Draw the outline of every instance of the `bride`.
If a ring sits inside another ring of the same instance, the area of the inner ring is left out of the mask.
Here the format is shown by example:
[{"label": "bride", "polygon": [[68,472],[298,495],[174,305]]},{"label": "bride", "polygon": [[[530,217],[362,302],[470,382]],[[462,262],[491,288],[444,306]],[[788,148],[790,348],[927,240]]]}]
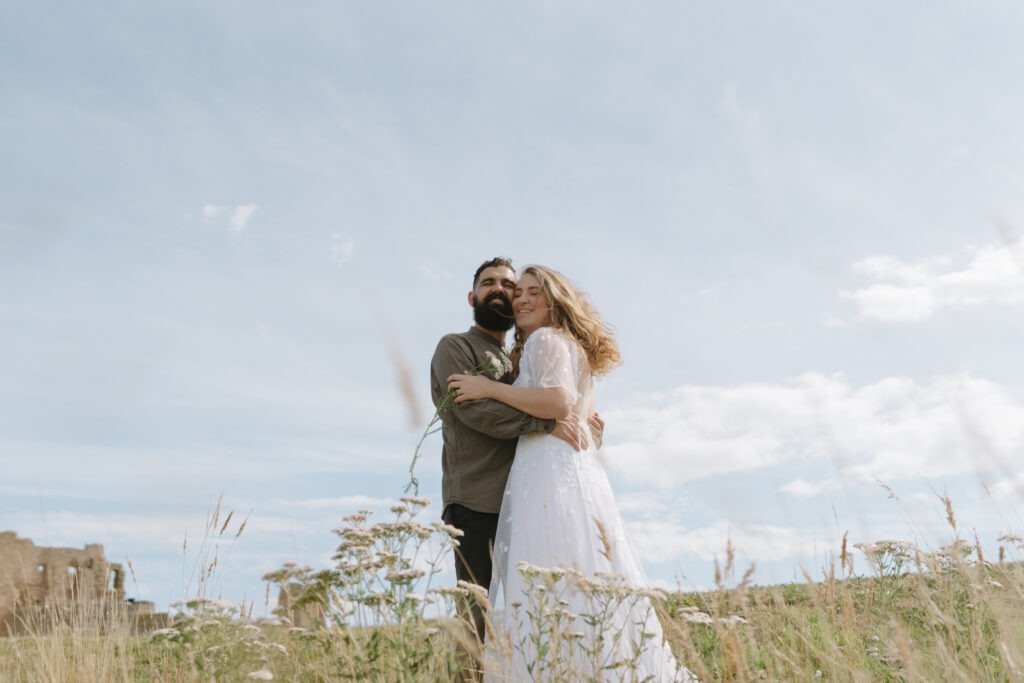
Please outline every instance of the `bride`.
[{"label": "bride", "polygon": [[[569,644],[567,659],[554,665],[566,667],[574,680],[697,681],[689,671],[675,662],[650,601],[643,591],[646,581],[642,565],[629,541],[607,477],[592,445],[578,452],[565,442],[545,433],[520,437],[502,503],[494,549],[494,572],[490,590],[491,602],[505,607],[492,615],[496,633],[488,649],[492,655],[498,650],[493,641],[502,641],[513,646],[487,666],[488,679],[507,681],[537,680],[555,649],[562,653]],[[494,381],[482,375],[456,374],[447,378],[456,402],[493,398],[539,418],[565,418],[568,414],[591,415],[594,411],[594,376],[604,375],[621,362],[618,347],[592,305],[558,272],[538,265],[525,267],[514,292],[513,307],[517,329],[512,356],[518,374],[513,386]],[[570,622],[545,630],[536,622],[538,580],[560,577],[568,583],[542,588],[558,598],[557,609]],[[595,608],[594,586],[619,599],[605,599]],[[547,567],[570,570],[552,574]],[[589,426],[581,422],[581,430],[589,434]]]}]

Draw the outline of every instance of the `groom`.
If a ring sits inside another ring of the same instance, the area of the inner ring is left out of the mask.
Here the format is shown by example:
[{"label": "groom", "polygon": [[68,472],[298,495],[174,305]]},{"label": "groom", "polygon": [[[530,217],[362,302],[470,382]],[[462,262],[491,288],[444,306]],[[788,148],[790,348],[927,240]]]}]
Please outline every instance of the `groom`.
[{"label": "groom", "polygon": [[[579,448],[580,431],[574,414],[564,420],[538,419],[497,401],[486,399],[453,404],[441,411],[443,444],[442,451],[442,477],[443,521],[463,531],[456,554],[456,574],[458,579],[478,584],[486,590],[490,585],[492,570],[491,554],[503,495],[519,435],[535,432],[551,433]],[[435,406],[439,406],[448,392],[447,379],[451,374],[475,371],[507,383],[512,381],[511,365],[504,343],[506,333],[513,325],[512,298],[515,286],[515,276],[510,259],[495,258],[481,264],[475,273],[468,301],[473,310],[475,324],[466,332],[448,334],[440,340],[431,363],[431,392]],[[478,639],[484,640],[484,620],[481,608],[474,603],[470,608]],[[589,421],[599,442],[603,424],[596,416]]]}]

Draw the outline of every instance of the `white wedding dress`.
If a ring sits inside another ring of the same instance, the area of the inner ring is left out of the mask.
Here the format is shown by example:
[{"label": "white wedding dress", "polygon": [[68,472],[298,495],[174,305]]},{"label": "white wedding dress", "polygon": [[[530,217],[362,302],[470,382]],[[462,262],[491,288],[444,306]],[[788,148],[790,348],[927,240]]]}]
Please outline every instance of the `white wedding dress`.
[{"label": "white wedding dress", "polygon": [[[494,567],[490,598],[494,608],[488,634],[486,681],[527,681],[551,679],[618,681],[697,681],[687,669],[679,666],[670,650],[648,596],[631,592],[628,598],[595,598],[593,593],[568,577],[538,595],[534,588],[551,575],[528,568],[524,579],[520,562],[542,568],[569,568],[588,580],[612,580],[610,595],[620,594],[624,585],[642,589],[647,585],[642,565],[629,541],[607,477],[594,447],[578,452],[561,439],[547,434],[521,436],[502,502],[493,556]],[[544,326],[527,337],[516,385],[533,387],[562,387],[575,397],[574,413],[582,417],[594,413],[594,384],[586,357],[565,333]],[[547,622],[531,618],[545,610]]]}]

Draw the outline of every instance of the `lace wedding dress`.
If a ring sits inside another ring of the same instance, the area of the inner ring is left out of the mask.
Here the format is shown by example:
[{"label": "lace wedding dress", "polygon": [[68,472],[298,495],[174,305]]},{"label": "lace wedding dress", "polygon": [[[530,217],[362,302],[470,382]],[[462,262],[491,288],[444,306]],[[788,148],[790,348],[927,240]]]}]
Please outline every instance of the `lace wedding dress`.
[{"label": "lace wedding dress", "polygon": [[[687,669],[679,666],[664,640],[662,628],[644,591],[647,582],[641,563],[628,539],[605,472],[593,447],[579,453],[559,438],[544,433],[520,437],[501,508],[494,552],[494,572],[489,596],[494,606],[487,648],[486,681],[527,681],[551,679],[618,681],[697,681]],[[587,360],[575,342],[559,330],[542,326],[526,340],[516,385],[539,387],[562,387],[575,397],[575,414],[586,417],[594,412],[594,385]],[[551,572],[550,567],[571,570]]]}]

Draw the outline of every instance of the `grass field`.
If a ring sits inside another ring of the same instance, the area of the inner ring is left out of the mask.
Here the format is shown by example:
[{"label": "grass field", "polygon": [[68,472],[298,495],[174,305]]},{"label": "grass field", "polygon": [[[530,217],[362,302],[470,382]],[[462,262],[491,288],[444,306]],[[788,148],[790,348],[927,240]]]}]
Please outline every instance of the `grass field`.
[{"label": "grass field", "polygon": [[[135,633],[124,611],[81,604],[65,611],[55,626],[29,627],[24,635],[0,640],[0,681],[363,681],[447,681],[474,660],[455,605],[467,592],[453,587],[428,587],[433,572],[451,557],[441,550],[451,532],[442,525],[422,526],[412,519],[426,503],[412,498],[394,509],[396,519],[371,525],[366,514],[352,515],[336,532],[341,540],[333,568],[285,567],[266,576],[271,583],[286,587],[300,611],[326,626],[304,629],[284,619],[253,619],[237,606],[201,597],[179,605],[169,627],[150,633]],[[754,570],[737,579],[731,551],[716,572],[718,588],[706,592],[669,594],[655,603],[675,655],[704,681],[1024,681],[1024,567],[1014,560],[1024,545],[1024,538],[1007,534],[991,559],[977,546],[958,540],[941,550],[926,552],[898,540],[844,548],[831,567],[799,584],[753,587]],[[852,574],[854,552],[873,567],[868,577]],[[578,680],[563,671],[540,680]],[[632,680],[628,670],[617,669],[611,680]],[[957,538],[956,521],[947,500],[952,537]],[[540,609],[536,618],[553,619],[552,612]]]}]

